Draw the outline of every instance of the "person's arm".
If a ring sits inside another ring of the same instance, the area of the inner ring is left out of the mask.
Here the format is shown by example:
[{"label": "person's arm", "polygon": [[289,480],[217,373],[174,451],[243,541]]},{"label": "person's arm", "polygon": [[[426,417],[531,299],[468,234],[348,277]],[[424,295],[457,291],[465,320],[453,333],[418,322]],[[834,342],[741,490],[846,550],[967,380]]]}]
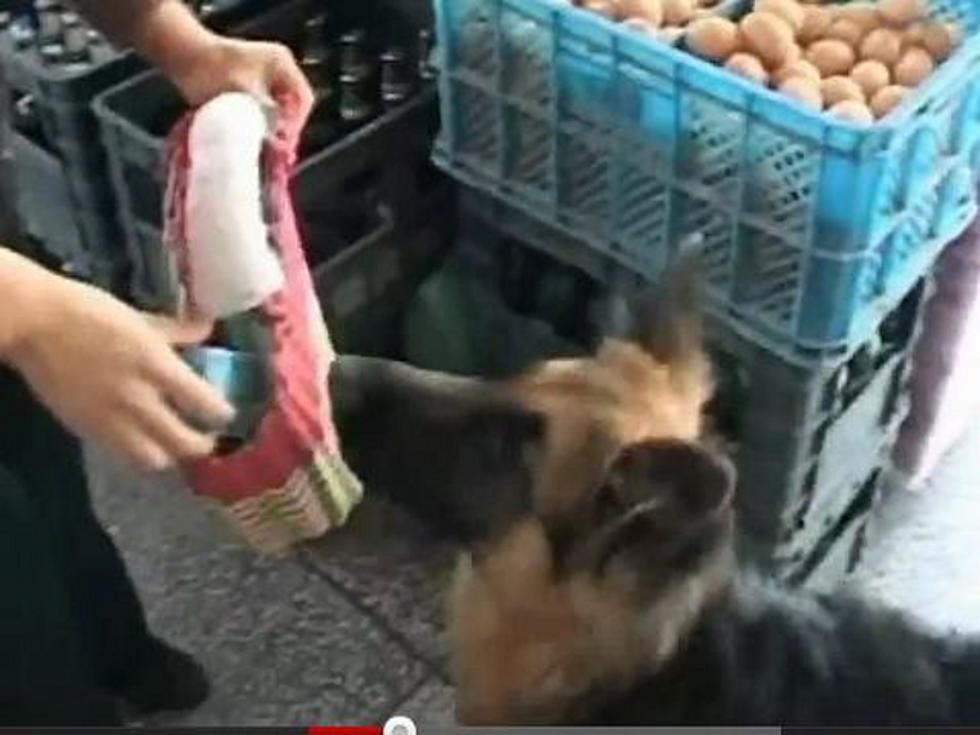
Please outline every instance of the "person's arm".
[{"label": "person's arm", "polygon": [[214,42],[215,35],[206,29],[181,0],[75,0],[76,6],[91,22],[111,39],[121,45],[129,46],[169,74],[187,60],[196,56],[202,48]]},{"label": "person's arm", "polygon": [[[197,342],[207,337],[210,325],[147,317],[104,292],[46,271],[0,246],[0,364],[10,365],[24,377],[41,400],[73,431],[104,443],[132,461],[150,468],[168,467],[183,459],[205,455],[213,449],[214,438],[188,424],[188,417],[219,425],[231,419],[234,410],[211,385],[195,374],[176,354],[171,345]],[[297,131],[312,107],[313,93],[289,50],[280,44],[225,38],[206,29],[179,0],[75,0],[79,10],[110,37],[137,50],[170,77],[192,105],[200,105],[224,91],[244,91],[273,98],[291,112]]]},{"label": "person's arm", "polygon": [[47,277],[53,277],[37,265],[23,257],[5,248],[0,247],[0,363],[5,362],[4,358],[14,351],[31,331],[35,323],[40,319],[44,304],[43,287]]},{"label": "person's arm", "polygon": [[[216,390],[196,374],[181,360],[171,345],[197,342],[207,337],[211,325],[144,316],[106,293],[51,272],[0,246],[0,363],[20,373],[37,395],[67,427],[82,436],[99,441],[136,464],[151,469],[163,469],[185,459],[207,455],[213,450],[214,438],[190,425],[187,420],[193,418],[218,426],[231,419],[233,410]],[[2,415],[0,420],[17,420]]]},{"label": "person's arm", "polygon": [[77,7],[96,26],[119,43],[130,46],[158,67],[174,81],[192,105],[202,104],[221,92],[234,90],[272,97],[277,102],[294,110],[301,121],[305,120],[313,104],[313,93],[307,80],[288,49],[281,44],[233,39],[215,34],[203,26],[181,0],[76,0]]}]

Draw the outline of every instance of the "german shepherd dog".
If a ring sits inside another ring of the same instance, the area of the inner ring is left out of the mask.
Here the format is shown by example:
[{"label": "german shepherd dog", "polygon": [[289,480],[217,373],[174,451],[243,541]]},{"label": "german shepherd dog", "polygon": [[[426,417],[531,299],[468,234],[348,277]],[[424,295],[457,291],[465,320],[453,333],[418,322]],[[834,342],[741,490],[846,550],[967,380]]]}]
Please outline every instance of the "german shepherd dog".
[{"label": "german shepherd dog", "polygon": [[482,381],[419,371],[404,365],[356,357],[344,357],[335,366],[331,386],[346,452],[365,481],[461,541],[465,549],[449,597],[459,720],[466,724],[720,725],[907,725],[980,724],[980,642],[933,635],[897,613],[849,596],[828,596],[781,588],[739,568],[734,553],[734,468],[704,430],[702,412],[713,391],[690,279],[676,279],[643,307],[630,333],[606,341],[591,358],[548,361],[508,381]]}]

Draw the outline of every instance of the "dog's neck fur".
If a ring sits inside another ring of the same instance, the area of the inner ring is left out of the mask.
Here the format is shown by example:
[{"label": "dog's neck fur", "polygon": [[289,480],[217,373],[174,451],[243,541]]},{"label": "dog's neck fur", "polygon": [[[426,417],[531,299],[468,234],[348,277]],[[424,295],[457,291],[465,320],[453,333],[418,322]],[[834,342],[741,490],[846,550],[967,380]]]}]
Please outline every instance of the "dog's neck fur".
[{"label": "dog's neck fur", "polygon": [[613,725],[760,726],[871,726],[976,724],[976,682],[980,651],[976,644],[933,636],[896,611],[885,609],[844,593],[825,596],[785,588],[745,572],[705,610],[669,663],[632,681],[630,687],[616,695],[592,699],[589,709],[575,720],[575,724]]},{"label": "dog's neck fur", "polygon": [[675,655],[704,610],[727,591],[735,565],[730,547],[724,547],[706,563],[701,573],[671,582],[644,606],[625,596],[623,584],[603,584],[573,575],[559,582],[554,579],[544,532],[535,522],[527,522],[510,534],[503,549],[495,550],[491,562],[480,564],[478,570],[464,557],[459,567],[450,603],[457,686],[457,717],[466,724],[548,724],[573,722],[585,716],[594,703],[624,693],[639,680],[656,672]]},{"label": "dog's neck fur", "polygon": [[648,726],[817,725],[916,725],[977,724],[980,713],[975,694],[980,687],[980,645],[934,637],[899,614],[845,595],[823,597],[781,588],[749,574],[731,575],[730,558],[719,559],[713,584],[710,572],[672,588],[641,614],[634,614],[613,591],[590,584],[541,585],[535,597],[533,580],[544,580],[545,569],[506,563],[497,569],[465,570],[457,581],[453,619],[457,659],[457,716],[464,724]]}]

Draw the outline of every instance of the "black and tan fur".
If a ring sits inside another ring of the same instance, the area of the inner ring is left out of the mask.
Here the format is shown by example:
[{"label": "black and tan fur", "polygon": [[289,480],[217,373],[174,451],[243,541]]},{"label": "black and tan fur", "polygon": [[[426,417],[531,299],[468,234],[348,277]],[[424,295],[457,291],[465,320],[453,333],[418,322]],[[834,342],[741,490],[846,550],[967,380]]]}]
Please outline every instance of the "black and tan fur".
[{"label": "black and tan fur", "polygon": [[820,597],[775,587],[739,571],[733,550],[735,472],[704,434],[701,413],[711,394],[710,376],[688,290],[678,286],[650,304],[628,339],[610,340],[591,358],[547,362],[512,380],[492,383],[427,373],[384,361],[344,357],[334,370],[333,387],[343,439],[355,466],[371,487],[384,490],[466,545],[449,598],[460,721],[470,724],[622,724],[626,725],[763,724],[980,724],[980,643],[933,637],[899,615],[852,598]]}]

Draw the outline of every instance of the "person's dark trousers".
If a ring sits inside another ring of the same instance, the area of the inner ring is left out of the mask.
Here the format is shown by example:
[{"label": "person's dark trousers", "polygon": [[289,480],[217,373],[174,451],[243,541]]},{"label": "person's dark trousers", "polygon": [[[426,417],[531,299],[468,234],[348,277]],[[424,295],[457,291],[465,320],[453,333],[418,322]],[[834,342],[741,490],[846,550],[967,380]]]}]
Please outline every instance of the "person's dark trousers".
[{"label": "person's dark trousers", "polygon": [[156,642],[150,637],[140,603],[117,549],[97,519],[91,504],[80,444],[45,411],[16,375],[0,367],[0,724],[112,724],[118,722],[112,693],[121,690],[131,672],[138,669]]}]

